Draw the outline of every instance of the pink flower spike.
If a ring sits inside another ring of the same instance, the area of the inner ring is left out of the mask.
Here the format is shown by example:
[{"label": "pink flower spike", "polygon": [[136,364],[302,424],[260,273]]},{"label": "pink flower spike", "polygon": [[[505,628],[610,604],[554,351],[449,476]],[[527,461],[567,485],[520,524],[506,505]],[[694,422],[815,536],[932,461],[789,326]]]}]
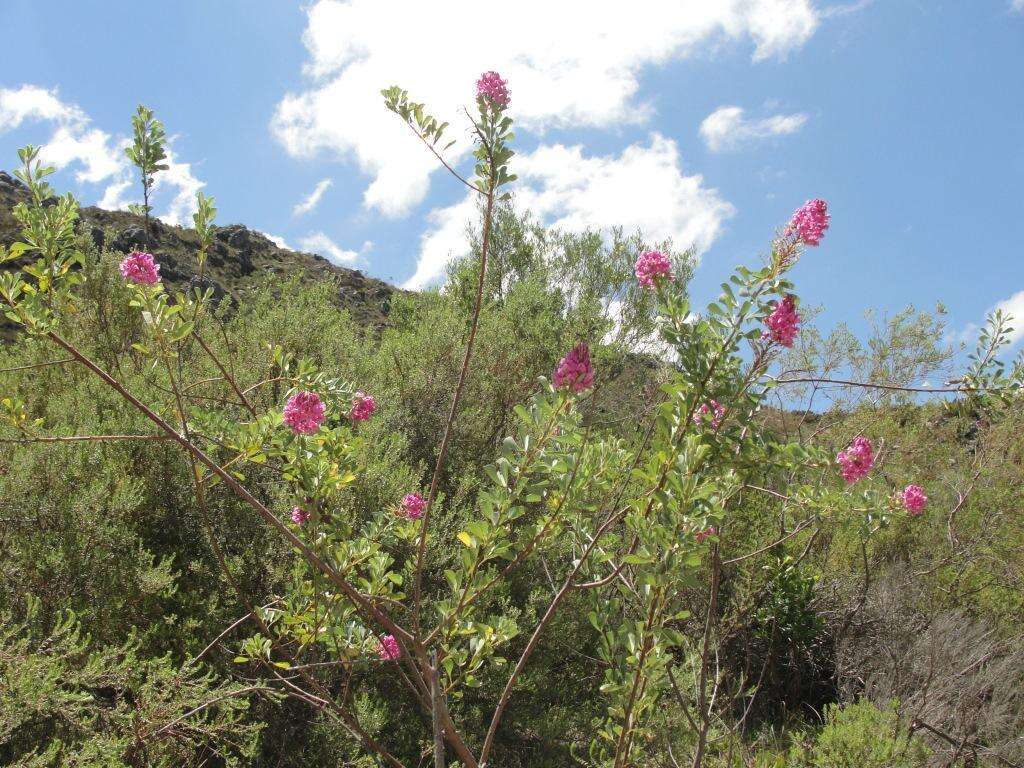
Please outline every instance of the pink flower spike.
[{"label": "pink flower spike", "polygon": [[803,243],[809,246],[817,246],[829,226],[830,220],[826,201],[819,199],[814,199],[807,202],[795,212],[786,230],[787,234],[795,233]]},{"label": "pink flower spike", "polygon": [[801,317],[795,310],[795,298],[788,295],[780,302],[776,303],[774,309],[764,321],[767,328],[762,334],[762,338],[787,347],[792,347],[799,328]]},{"label": "pink flower spike", "polygon": [[920,486],[911,484],[907,486],[903,492],[899,495],[903,504],[909,515],[915,517],[921,515],[928,501],[928,498]]},{"label": "pink flower spike", "polygon": [[391,661],[396,660],[401,657],[401,650],[394,636],[388,634],[379,639],[378,656],[385,661]]},{"label": "pink flower spike", "polygon": [[419,494],[411,493],[404,496],[401,503],[401,510],[405,517],[411,520],[418,520],[423,516],[426,506],[426,502]]},{"label": "pink flower spike", "polygon": [[152,255],[148,253],[135,251],[121,261],[119,268],[122,275],[129,282],[141,285],[150,286],[154,285],[160,281],[159,266]]},{"label": "pink flower spike", "polygon": [[841,472],[844,479],[847,483],[854,483],[866,476],[870,471],[874,462],[873,448],[869,440],[862,436],[857,436],[846,449],[838,454],[837,461],[842,468]]},{"label": "pink flower spike", "polygon": [[505,80],[501,78],[497,72],[489,71],[482,74],[478,80],[476,85],[478,97],[482,97],[487,101],[496,106],[503,108],[507,107],[510,102],[510,93]]},{"label": "pink flower spike", "polygon": [[284,410],[283,421],[297,434],[310,434],[317,431],[325,419],[325,405],[315,392],[307,391],[301,391],[289,398]]},{"label": "pink flower spike", "polygon": [[298,506],[294,506],[291,512],[291,518],[294,523],[298,525],[304,525],[309,520],[310,514],[308,511]]},{"label": "pink flower spike", "polygon": [[348,416],[353,421],[359,422],[368,420],[376,410],[376,403],[374,397],[361,392],[357,392],[354,397],[353,404]]},{"label": "pink flower spike", "polygon": [[647,251],[640,255],[635,264],[635,274],[640,285],[647,288],[654,288],[659,279],[673,280],[671,262],[668,256],[658,251]]},{"label": "pink flower spike", "polygon": [[717,535],[717,531],[714,526],[709,526],[705,529],[694,533],[697,543],[702,543],[712,537]]},{"label": "pink flower spike", "polygon": [[574,393],[579,393],[588,389],[593,385],[594,375],[590,359],[588,346],[584,343],[579,343],[566,356],[561,359],[553,374],[552,379],[555,387],[559,389],[565,388]]},{"label": "pink flower spike", "polygon": [[712,429],[717,430],[721,423],[725,415],[726,409],[714,399],[710,399],[707,403],[702,404],[694,413],[692,418],[694,423],[699,426],[709,419]]}]

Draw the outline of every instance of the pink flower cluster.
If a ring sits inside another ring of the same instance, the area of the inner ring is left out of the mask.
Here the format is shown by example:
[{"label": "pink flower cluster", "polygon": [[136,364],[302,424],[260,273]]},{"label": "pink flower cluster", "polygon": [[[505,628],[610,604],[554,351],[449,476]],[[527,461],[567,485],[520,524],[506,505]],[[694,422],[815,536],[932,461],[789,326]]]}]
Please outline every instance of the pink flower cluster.
[{"label": "pink flower cluster", "polygon": [[809,246],[817,246],[829,226],[830,220],[826,201],[818,199],[808,201],[795,212],[787,228],[787,233],[795,233],[803,243]]},{"label": "pink flower cluster", "polygon": [[505,80],[495,71],[489,71],[482,74],[478,80],[476,85],[478,97],[482,97],[492,104],[503,108],[507,107],[510,102],[510,93]]},{"label": "pink flower cluster", "polygon": [[673,279],[671,262],[668,256],[658,251],[646,251],[639,256],[635,264],[635,274],[640,285],[649,288],[654,288],[658,279],[664,278],[670,281]]},{"label": "pink flower cluster", "polygon": [[349,413],[349,418],[353,421],[359,422],[368,420],[376,410],[376,403],[374,397],[361,392],[357,392],[354,397],[352,407]]},{"label": "pink flower cluster", "polygon": [[387,661],[397,660],[401,655],[401,650],[396,640],[393,635],[388,634],[383,636],[379,640],[378,654],[381,659]]},{"label": "pink flower cluster", "polygon": [[699,426],[707,420],[709,420],[712,428],[717,430],[721,423],[726,411],[725,407],[712,398],[708,402],[703,404],[696,409],[693,416],[693,422]]},{"label": "pink flower cluster", "polygon": [[914,516],[918,516],[922,514],[927,503],[928,499],[923,490],[920,486],[911,484],[907,486],[903,492],[899,495],[901,500],[909,515]]},{"label": "pink flower cluster", "polygon": [[310,514],[308,511],[299,506],[294,506],[291,512],[291,518],[294,523],[301,526],[309,520]]},{"label": "pink flower cluster", "polygon": [[325,405],[315,392],[301,391],[289,398],[284,409],[284,423],[290,427],[296,434],[310,434],[316,432],[325,419]]},{"label": "pink flower cluster", "polygon": [[426,501],[417,493],[405,494],[401,502],[401,510],[405,517],[411,520],[418,520],[423,516],[426,506]]},{"label": "pink flower cluster", "polygon": [[791,296],[786,296],[781,302],[777,302],[772,312],[764,321],[767,328],[762,334],[762,339],[767,339],[786,347],[791,347],[799,330],[799,325],[801,317],[795,308],[795,299]]},{"label": "pink flower cluster", "polygon": [[579,343],[566,356],[561,359],[553,374],[553,382],[556,388],[565,388],[574,393],[579,393],[593,386],[594,373],[591,364],[588,346],[584,343]]},{"label": "pink flower cluster", "polygon": [[694,535],[697,543],[702,543],[713,536],[717,535],[717,529],[713,526],[709,526],[701,531],[696,531]]},{"label": "pink flower cluster", "polygon": [[119,268],[122,275],[127,281],[137,284],[149,286],[155,285],[160,279],[159,271],[160,267],[156,262],[153,256],[149,253],[135,251],[121,261]]},{"label": "pink flower cluster", "polygon": [[837,461],[842,468],[841,472],[844,479],[847,483],[854,483],[867,475],[873,466],[874,460],[873,448],[871,442],[863,436],[857,436],[846,449],[838,454]]}]

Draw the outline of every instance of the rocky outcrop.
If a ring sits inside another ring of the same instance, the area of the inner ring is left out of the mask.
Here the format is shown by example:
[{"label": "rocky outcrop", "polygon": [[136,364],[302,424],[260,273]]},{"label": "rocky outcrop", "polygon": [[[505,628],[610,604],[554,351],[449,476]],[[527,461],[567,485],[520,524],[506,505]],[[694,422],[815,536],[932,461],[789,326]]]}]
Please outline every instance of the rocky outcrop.
[{"label": "rocky outcrop", "polygon": [[[301,283],[326,280],[335,284],[337,305],[349,311],[359,323],[376,328],[386,325],[393,295],[400,289],[355,270],[334,265],[321,255],[294,251],[280,247],[261,233],[238,223],[217,228],[201,284],[213,289],[216,297],[242,300],[246,291],[270,275],[282,278],[297,277]],[[102,250],[125,253],[136,249],[152,252],[161,264],[161,275],[170,288],[184,289],[199,282],[195,255],[200,243],[194,230],[152,220],[148,232],[141,216],[122,211],[110,211],[94,207],[81,209],[80,231]],[[11,212],[14,205],[27,199],[27,190],[21,181],[0,170],[0,244],[8,246],[19,238],[19,227]]]}]

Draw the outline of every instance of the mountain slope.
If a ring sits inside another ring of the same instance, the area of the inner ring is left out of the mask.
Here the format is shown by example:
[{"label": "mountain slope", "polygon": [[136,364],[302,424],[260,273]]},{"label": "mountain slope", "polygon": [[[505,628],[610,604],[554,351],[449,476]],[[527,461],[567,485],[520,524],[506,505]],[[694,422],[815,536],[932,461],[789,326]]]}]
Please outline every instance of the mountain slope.
[{"label": "mountain slope", "polygon": [[[348,310],[359,324],[379,328],[387,322],[392,296],[400,289],[365,275],[361,271],[336,266],[320,255],[281,248],[260,232],[236,224],[217,228],[213,244],[209,252],[204,282],[212,287],[217,295],[240,299],[245,290],[270,275],[285,279],[296,275],[301,282],[331,280],[337,287],[337,305]],[[151,221],[150,234],[145,231],[143,217],[123,211],[109,211],[91,206],[80,210],[80,231],[89,234],[97,246],[113,251],[145,250],[154,254],[161,265],[161,274],[169,288],[183,289],[196,280],[196,254],[199,243],[195,230],[165,224],[158,220]],[[20,228],[10,210],[19,202],[27,200],[27,190],[21,182],[0,170],[0,244],[7,246],[18,240]]]}]

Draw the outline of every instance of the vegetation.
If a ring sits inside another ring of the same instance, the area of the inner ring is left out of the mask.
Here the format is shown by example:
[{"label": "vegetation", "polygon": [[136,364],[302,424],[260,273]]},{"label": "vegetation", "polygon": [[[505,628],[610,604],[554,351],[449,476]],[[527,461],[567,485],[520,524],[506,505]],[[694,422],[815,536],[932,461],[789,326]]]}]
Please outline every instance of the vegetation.
[{"label": "vegetation", "polygon": [[[220,293],[207,279],[220,235],[212,199],[199,199],[194,230],[173,242],[194,244],[193,261],[113,248],[118,235],[86,228],[72,196],[55,197],[31,146],[20,153],[25,194],[12,212],[21,236],[0,252],[0,303],[18,335],[0,354],[0,762],[13,765],[500,766],[963,766],[1024,764],[1024,517],[1023,365],[1005,365],[1008,318],[993,316],[965,373],[953,376],[941,318],[911,310],[878,322],[863,344],[842,328],[825,337],[813,329],[785,274],[828,227],[823,202],[805,208],[774,238],[764,264],[736,269],[714,303],[696,315],[687,300],[692,257],[636,236],[548,232],[509,206],[512,128],[503,80],[487,72],[477,97],[475,177],[456,179],[479,193],[481,214],[472,257],[453,265],[442,292],[389,295],[386,321],[337,307],[342,273],[252,274]],[[395,87],[384,101],[442,161],[445,125]],[[950,383],[925,393],[916,383],[938,376]]]}]

